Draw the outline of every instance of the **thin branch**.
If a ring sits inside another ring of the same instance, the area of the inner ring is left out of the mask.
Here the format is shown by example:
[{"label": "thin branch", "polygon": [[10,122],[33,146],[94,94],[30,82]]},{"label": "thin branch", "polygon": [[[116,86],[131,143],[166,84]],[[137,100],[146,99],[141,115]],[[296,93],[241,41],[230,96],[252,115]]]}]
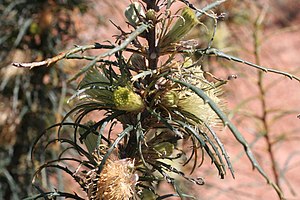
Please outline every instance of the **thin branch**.
[{"label": "thin branch", "polygon": [[[277,168],[277,164],[273,149],[273,144],[271,140],[271,136],[270,127],[268,120],[269,114],[267,106],[266,95],[267,90],[265,89],[263,79],[264,81],[264,75],[262,71],[258,71],[258,79],[257,86],[259,90],[259,98],[261,106],[262,111],[262,115],[259,118],[262,124],[263,128],[263,136],[265,140],[267,148],[267,152],[269,155],[271,162],[271,166],[273,175],[276,183],[281,190],[279,173]],[[260,45],[259,35],[261,26],[266,14],[266,7],[263,8],[261,12],[257,17],[255,23],[254,22],[255,29],[253,33],[254,45],[254,49],[255,61],[257,65],[260,65]]]},{"label": "thin branch", "polygon": [[270,72],[286,76],[287,77],[292,80],[293,79],[294,79],[300,82],[300,78],[289,73],[274,69],[270,68],[268,68],[252,63],[248,61],[243,60],[234,56],[229,55],[222,52],[217,49],[213,48],[209,49],[208,48],[205,52],[206,55],[215,55],[218,57],[224,58],[228,60],[237,62],[248,65],[257,69],[261,70],[265,72]]},{"label": "thin branch", "polygon": [[47,66],[47,67],[57,62],[58,61],[68,57],[70,55],[74,54],[78,52],[83,52],[90,49],[99,49],[99,44],[95,43],[97,44],[82,46],[76,46],[76,48],[63,52],[56,56],[45,60],[43,61],[27,63],[19,63],[15,62],[11,64],[16,67],[29,68],[31,69],[36,67]]},{"label": "thin branch", "polygon": [[[292,80],[293,79],[298,80],[296,81],[300,82],[300,78],[299,77],[289,73],[282,71],[274,69],[261,66],[248,61],[246,61],[237,57],[230,55],[227,54],[215,48],[211,48],[207,49],[203,49],[183,50],[176,51],[179,53],[198,53],[202,55],[206,55],[210,56],[210,55],[226,59],[230,61],[233,61],[241,63],[252,67],[263,71],[264,72],[269,72],[285,76]],[[166,53],[171,53],[169,52],[163,52]]]},{"label": "thin branch", "polygon": [[[211,10],[216,7],[227,1],[228,0],[218,0],[208,5],[201,9],[201,10],[205,12]],[[200,13],[196,16],[199,17],[203,15],[203,13]]]},{"label": "thin branch", "polygon": [[[13,66],[23,68],[29,68],[31,69],[37,67],[41,67],[45,66],[48,67],[53,64],[63,59],[77,59],[94,60],[98,57],[94,56],[87,56],[75,54],[79,52],[82,53],[88,50],[95,49],[113,49],[117,47],[113,45],[105,45],[98,43],[94,43],[96,44],[81,46],[75,45],[76,47],[70,50],[68,50],[59,54],[58,55],[51,58],[49,58],[45,60],[36,62],[24,63],[20,63],[16,62],[12,63]],[[138,53],[142,54],[142,53],[134,49],[130,48],[125,48],[125,50],[129,52]],[[102,62],[101,58],[100,60],[96,62]]]},{"label": "thin branch", "polygon": [[[298,80],[296,81],[300,82],[300,78],[299,77],[289,73],[271,68],[264,67],[242,59],[231,55],[229,55],[219,50],[220,49],[212,48],[198,49],[192,48],[194,49],[190,49],[176,50],[177,53],[183,53],[183,54],[187,53],[189,54],[193,54],[197,53],[201,55],[214,56],[226,59],[230,61],[232,61],[244,64],[263,71],[264,72],[269,72],[285,76],[292,80],[293,79]],[[175,53],[171,51],[167,51],[162,53],[166,54]]]},{"label": "thin branch", "polygon": [[196,8],[194,5],[187,0],[180,0],[192,9],[196,10],[196,17],[198,18],[202,16],[203,15],[205,15],[215,19],[217,19],[217,16],[215,15],[213,15],[206,12],[218,6],[226,1],[227,0],[218,0],[208,5],[201,9]]}]

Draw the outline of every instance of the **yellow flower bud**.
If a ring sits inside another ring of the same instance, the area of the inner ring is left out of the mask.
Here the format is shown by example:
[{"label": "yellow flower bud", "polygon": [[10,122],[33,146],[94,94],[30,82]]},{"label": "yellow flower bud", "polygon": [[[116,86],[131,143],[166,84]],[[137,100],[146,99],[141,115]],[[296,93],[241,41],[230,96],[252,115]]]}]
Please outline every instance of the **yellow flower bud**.
[{"label": "yellow flower bud", "polygon": [[153,9],[149,9],[146,13],[146,19],[149,20],[153,21],[154,23],[156,20],[156,13]]},{"label": "yellow flower bud", "polygon": [[179,98],[179,97],[175,91],[169,91],[165,93],[164,93],[161,98],[161,102],[164,106],[169,107],[173,107],[177,106],[177,105]]},{"label": "yellow flower bud", "polygon": [[131,111],[142,111],[140,110],[144,109],[144,103],[141,97],[136,93],[127,87],[117,87],[119,88],[115,90],[113,94],[114,100],[115,105],[118,110]]}]

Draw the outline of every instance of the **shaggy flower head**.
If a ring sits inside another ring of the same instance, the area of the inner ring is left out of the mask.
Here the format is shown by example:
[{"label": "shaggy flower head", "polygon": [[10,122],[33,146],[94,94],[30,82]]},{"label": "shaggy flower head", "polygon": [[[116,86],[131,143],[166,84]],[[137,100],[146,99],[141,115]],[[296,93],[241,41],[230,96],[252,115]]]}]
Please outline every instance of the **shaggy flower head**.
[{"label": "shaggy flower head", "polygon": [[[204,102],[202,98],[201,98],[195,94],[190,94],[192,95],[185,95],[179,98],[178,107],[183,110],[192,114],[199,118],[200,120],[210,126],[216,126],[220,124],[220,120],[216,113],[215,112],[208,104]],[[219,89],[212,89],[208,91],[206,91],[206,95],[218,105],[220,105],[221,108],[222,106],[222,102],[218,97]]]},{"label": "shaggy flower head", "polygon": [[89,200],[128,200],[133,196],[134,192],[134,188],[138,180],[138,176],[134,172],[134,162],[129,159],[125,159],[121,160],[107,160],[102,171],[100,175],[95,172],[97,171],[92,171],[89,175],[89,179],[90,183],[88,189],[88,196]]},{"label": "shaggy flower head", "polygon": [[[219,125],[221,121],[213,109],[209,105],[208,103],[204,102],[204,100],[196,94],[191,92],[188,90],[184,90],[180,92],[178,103],[177,106],[182,110],[191,113],[203,122],[210,126],[215,126]],[[216,104],[221,108],[224,108],[224,102],[218,97],[223,93],[220,87],[215,86],[215,83],[209,81],[204,78],[203,72],[199,66],[195,66],[194,68],[190,69],[191,74],[185,78],[191,84],[196,86],[205,92],[208,97]],[[186,63],[187,67],[190,62],[189,59]]]}]

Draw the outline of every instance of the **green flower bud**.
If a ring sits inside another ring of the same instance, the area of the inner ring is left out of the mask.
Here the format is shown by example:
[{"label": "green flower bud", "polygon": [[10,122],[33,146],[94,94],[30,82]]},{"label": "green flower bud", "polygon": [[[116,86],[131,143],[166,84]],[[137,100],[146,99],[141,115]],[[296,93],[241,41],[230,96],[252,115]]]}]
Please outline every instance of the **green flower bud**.
[{"label": "green flower bud", "polygon": [[193,27],[199,23],[199,22],[193,10],[192,10],[188,7],[186,7],[182,10],[181,17],[179,17],[168,33],[161,38],[159,46],[160,48],[164,48],[167,47],[173,43],[179,42]]},{"label": "green flower bud", "polygon": [[175,91],[169,91],[165,93],[164,93],[161,98],[161,102],[164,106],[169,107],[173,107],[177,106],[177,105],[179,98],[179,97]]},{"label": "green flower bud", "polygon": [[161,143],[160,143],[154,146],[154,149],[158,152],[159,156],[169,156],[173,153],[174,149],[174,145],[168,142],[163,142]]},{"label": "green flower bud", "polygon": [[153,9],[149,9],[146,13],[146,19],[149,20],[153,21],[154,23],[156,20],[156,13]]},{"label": "green flower bud", "polygon": [[37,23],[33,22],[30,26],[29,28],[29,32],[34,35],[36,34],[40,34],[41,33],[41,29]]},{"label": "green flower bud", "polygon": [[127,111],[142,111],[140,110],[144,109],[144,103],[141,97],[137,94],[127,87],[117,87],[119,88],[115,90],[113,94],[114,100],[115,105],[117,109]]}]

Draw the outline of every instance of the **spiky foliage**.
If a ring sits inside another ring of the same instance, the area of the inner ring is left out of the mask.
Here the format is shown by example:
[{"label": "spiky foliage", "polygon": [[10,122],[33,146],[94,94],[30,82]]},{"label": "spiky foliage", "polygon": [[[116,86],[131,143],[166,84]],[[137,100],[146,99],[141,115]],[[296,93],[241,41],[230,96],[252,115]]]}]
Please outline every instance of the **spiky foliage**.
[{"label": "spiky foliage", "polygon": [[[49,65],[65,58],[77,58],[91,60],[72,80],[84,76],[79,84],[78,92],[70,99],[77,102],[76,107],[70,111],[61,123],[50,127],[47,131],[55,127],[59,127],[59,136],[47,143],[47,147],[58,142],[62,143],[64,148],[58,159],[50,161],[41,166],[38,172],[45,168],[54,167],[63,170],[72,176],[86,193],[87,197],[91,199],[163,199],[171,196],[192,197],[181,192],[175,180],[174,174],[199,185],[205,184],[200,177],[193,178],[185,175],[182,166],[192,163],[192,171],[202,164],[204,158],[208,156],[218,172],[220,178],[224,178],[228,167],[233,177],[233,169],[223,144],[215,131],[215,127],[223,125],[228,127],[236,139],[244,148],[247,155],[253,166],[275,189],[282,198],[281,192],[278,188],[267,176],[255,159],[246,141],[233,124],[229,121],[224,113],[224,104],[220,96],[222,90],[221,86],[228,82],[220,79],[207,80],[201,67],[201,59],[195,59],[194,54],[205,56],[214,55],[246,64],[267,71],[271,71],[297,79],[298,78],[286,73],[264,68],[225,54],[215,49],[210,48],[211,41],[206,49],[201,49],[183,40],[190,30],[201,20],[201,16],[206,15],[216,22],[219,16],[208,14],[203,10],[197,9],[191,4],[184,0],[181,16],[170,12],[170,7],[177,1],[164,1],[145,1],[131,4],[126,10],[125,14],[132,29],[130,33],[122,32],[115,45],[105,45],[97,43],[93,45],[79,46],[72,50],[45,61],[33,63],[15,63],[16,66],[33,68],[44,65]],[[174,187],[175,193],[159,196],[156,190],[157,183],[165,179]],[[94,57],[75,54],[89,49],[108,49],[104,53]],[[63,130],[64,126],[74,126],[74,135],[72,139],[63,137]],[[93,111],[103,111],[98,114],[99,120],[94,122],[84,123],[85,119]],[[72,170],[64,164],[68,161],[78,163],[78,169]],[[123,51],[133,53],[128,60],[123,54]],[[76,113],[75,123],[66,121]],[[56,193],[50,195],[71,197],[63,193]],[[45,132],[36,141],[34,146],[37,146]],[[82,199],[76,193],[73,198]],[[74,157],[74,148],[78,155]]]}]

